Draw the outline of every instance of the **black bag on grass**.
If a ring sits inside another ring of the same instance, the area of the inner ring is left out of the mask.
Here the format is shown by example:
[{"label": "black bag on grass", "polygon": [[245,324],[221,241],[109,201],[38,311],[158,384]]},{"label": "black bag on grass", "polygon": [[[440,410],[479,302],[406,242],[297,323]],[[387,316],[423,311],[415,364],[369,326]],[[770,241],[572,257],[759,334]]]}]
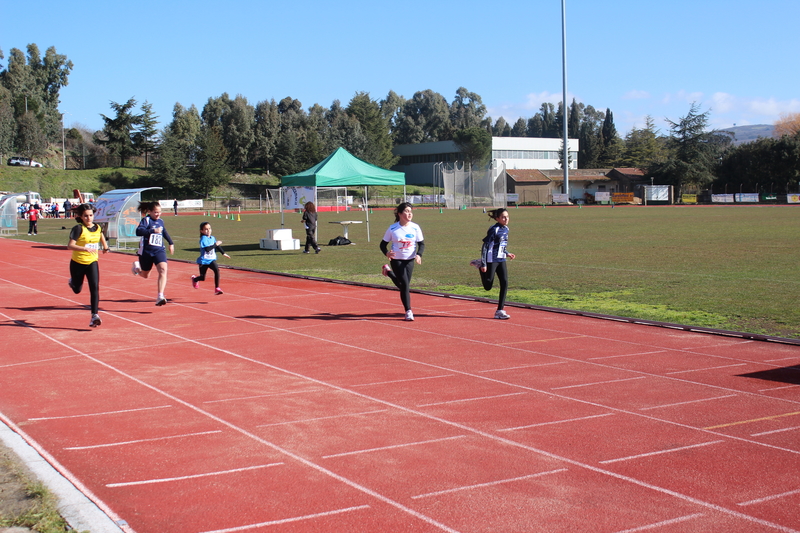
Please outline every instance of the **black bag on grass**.
[{"label": "black bag on grass", "polygon": [[351,241],[341,236],[337,236],[336,238],[330,240],[328,246],[348,245],[351,244]]}]

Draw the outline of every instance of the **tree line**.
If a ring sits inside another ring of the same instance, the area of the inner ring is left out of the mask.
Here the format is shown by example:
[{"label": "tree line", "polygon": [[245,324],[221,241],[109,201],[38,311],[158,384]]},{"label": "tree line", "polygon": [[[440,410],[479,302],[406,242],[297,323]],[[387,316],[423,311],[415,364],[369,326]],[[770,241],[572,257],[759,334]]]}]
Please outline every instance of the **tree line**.
[{"label": "tree line", "polygon": [[[102,151],[117,156],[124,167],[131,158],[144,156],[144,165],[150,172],[152,183],[177,192],[206,194],[230,179],[233,173],[258,167],[276,175],[292,174],[314,165],[340,146],[364,160],[387,169],[399,160],[391,153],[395,145],[454,140],[470,164],[484,164],[489,160],[492,136],[561,138],[564,124],[564,104],[543,103],[532,117],[509,124],[504,117],[490,118],[479,94],[459,86],[451,100],[430,89],[416,92],[408,99],[391,91],[381,100],[357,91],[346,105],[335,99],[328,108],[316,103],[306,109],[300,101],[289,96],[278,101],[271,99],[251,104],[244,95],[210,97],[201,109],[176,103],[169,121],[162,128],[147,100],[140,107],[134,97],[123,103],[111,102],[111,114],[101,114],[105,126],[95,133],[70,129],[66,137],[81,144],[82,150]],[[707,129],[709,113],[693,103],[687,115],[675,121],[667,119],[669,131],[663,135],[649,116],[644,125],[619,137],[610,108],[602,111],[572,99],[567,112],[567,136],[579,139],[578,168],[632,167],[641,169],[658,184],[675,184],[678,191],[706,189],[721,184],[788,190],[797,185],[800,168],[800,121],[789,115],[775,126],[784,135],[735,147],[731,134]],[[61,115],[58,110],[59,89],[66,85],[74,64],[50,46],[42,57],[36,44],[29,44],[26,53],[12,48],[6,69],[0,70],[0,156],[14,152],[33,157],[61,141]]]}]

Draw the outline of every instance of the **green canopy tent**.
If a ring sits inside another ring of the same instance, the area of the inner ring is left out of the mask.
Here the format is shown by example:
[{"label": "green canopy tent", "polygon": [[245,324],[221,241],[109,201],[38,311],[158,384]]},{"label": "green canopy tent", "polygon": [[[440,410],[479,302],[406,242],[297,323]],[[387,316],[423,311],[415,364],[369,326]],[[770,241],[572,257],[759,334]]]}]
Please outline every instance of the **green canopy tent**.
[{"label": "green canopy tent", "polygon": [[297,173],[282,177],[281,182],[281,187],[348,187],[363,186],[365,190],[365,205],[368,242],[370,238],[369,225],[369,209],[367,203],[367,186],[372,185],[403,185],[405,194],[405,173],[392,171],[373,165],[355,157],[346,150],[340,147],[326,158],[307,170]]}]

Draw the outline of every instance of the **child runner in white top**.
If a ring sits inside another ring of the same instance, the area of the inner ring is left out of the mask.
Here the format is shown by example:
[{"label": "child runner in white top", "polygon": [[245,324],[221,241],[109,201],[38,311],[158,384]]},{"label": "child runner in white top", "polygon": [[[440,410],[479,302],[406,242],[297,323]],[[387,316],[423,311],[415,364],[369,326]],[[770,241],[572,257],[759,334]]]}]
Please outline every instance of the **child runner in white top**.
[{"label": "child runner in white top", "polygon": [[414,318],[410,303],[410,285],[414,264],[421,264],[424,247],[424,238],[420,226],[411,221],[413,217],[412,206],[409,202],[402,202],[395,210],[396,222],[388,228],[380,244],[380,248],[383,254],[390,260],[390,264],[383,265],[383,275],[388,276],[401,292],[401,300],[405,309],[405,320],[413,322]]}]

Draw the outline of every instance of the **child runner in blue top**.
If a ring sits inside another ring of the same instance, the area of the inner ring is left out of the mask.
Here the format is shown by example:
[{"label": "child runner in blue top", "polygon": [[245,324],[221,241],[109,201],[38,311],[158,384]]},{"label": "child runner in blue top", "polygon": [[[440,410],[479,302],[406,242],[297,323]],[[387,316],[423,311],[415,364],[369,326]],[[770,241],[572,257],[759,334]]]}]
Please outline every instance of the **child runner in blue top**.
[{"label": "child runner in blue top", "polygon": [[163,221],[160,217],[162,209],[159,202],[140,202],[139,211],[148,213],[140,223],[136,230],[136,235],[142,237],[142,244],[140,248],[139,261],[135,262],[133,270],[135,274],[147,279],[154,265],[158,272],[158,284],[156,306],[162,306],[166,304],[165,291],[167,280],[167,257],[164,243],[165,239],[169,245],[169,253],[174,255],[174,244],[166,229]]},{"label": "child runner in blue top", "polygon": [[384,265],[382,269],[383,275],[389,277],[401,293],[401,300],[405,309],[405,321],[413,321],[414,317],[410,304],[410,285],[414,264],[421,264],[424,250],[424,242],[421,228],[411,221],[413,217],[412,206],[408,201],[399,204],[394,213],[396,222],[388,228],[380,244],[380,248],[383,254],[390,260],[390,264]]},{"label": "child runner in blue top", "polygon": [[210,269],[214,272],[215,292],[216,296],[224,293],[220,287],[220,275],[218,266],[216,261],[217,257],[216,252],[219,251],[224,257],[231,258],[221,247],[222,241],[218,241],[211,234],[212,230],[209,222],[202,222],[200,225],[200,255],[196,261],[199,266],[200,276],[191,275],[192,285],[195,289],[199,289],[199,282],[205,281],[206,272]]},{"label": "child runner in blue top", "polygon": [[490,227],[483,241],[481,256],[481,260],[473,260],[470,264],[478,268],[484,289],[488,291],[492,289],[495,275],[496,273],[500,284],[500,291],[497,310],[493,318],[503,320],[511,318],[504,310],[504,306],[507,293],[508,277],[506,259],[513,260],[515,255],[507,251],[509,214],[505,208],[499,208],[488,212],[489,217],[495,220],[496,224]]}]

